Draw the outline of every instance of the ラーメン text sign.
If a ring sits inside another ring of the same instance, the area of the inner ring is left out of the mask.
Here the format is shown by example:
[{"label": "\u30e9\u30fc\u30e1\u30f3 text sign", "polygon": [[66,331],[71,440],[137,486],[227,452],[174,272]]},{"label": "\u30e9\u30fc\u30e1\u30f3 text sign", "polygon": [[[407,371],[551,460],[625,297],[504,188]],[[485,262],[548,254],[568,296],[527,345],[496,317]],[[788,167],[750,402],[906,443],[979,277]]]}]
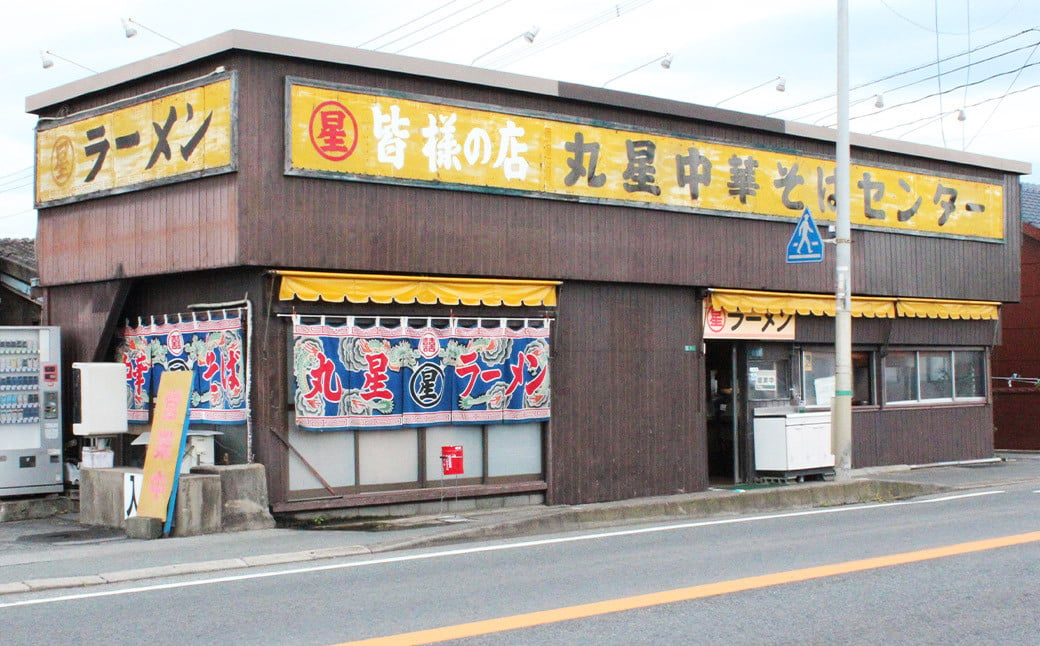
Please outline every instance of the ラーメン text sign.
[{"label": "\u30e9\u30fc\u30e1\u30f3 text sign", "polygon": [[44,207],[235,170],[234,139],[234,109],[236,76],[226,71],[197,81],[171,87],[58,120],[39,122],[36,133],[36,207]]},{"label": "\u30e9\u30fc\u30e1\u30f3 text sign", "polygon": [[782,341],[793,341],[796,337],[796,315],[792,313],[745,313],[738,311],[728,311],[713,308],[706,299],[703,305],[703,338],[707,340],[732,339],[744,339]]}]

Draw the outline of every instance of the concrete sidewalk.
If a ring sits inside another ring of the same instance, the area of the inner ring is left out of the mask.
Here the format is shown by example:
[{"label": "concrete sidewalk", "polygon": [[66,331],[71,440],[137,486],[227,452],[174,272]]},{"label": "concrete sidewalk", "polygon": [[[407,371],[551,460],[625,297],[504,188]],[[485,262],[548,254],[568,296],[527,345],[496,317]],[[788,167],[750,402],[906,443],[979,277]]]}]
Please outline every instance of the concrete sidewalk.
[{"label": "concrete sidewalk", "polygon": [[77,588],[181,574],[226,571],[456,543],[472,540],[574,531],[625,524],[756,513],[903,499],[956,490],[990,488],[1019,483],[1040,483],[1040,454],[1009,453],[992,460],[957,464],[859,470],[849,482],[821,482],[750,488],[720,488],[698,493],[575,506],[525,507],[455,514],[448,506],[443,515],[405,518],[309,529],[271,529],[145,541],[128,539],[122,531],[81,525],[75,513],[61,513],[46,518],[0,522],[0,595],[56,588]]}]

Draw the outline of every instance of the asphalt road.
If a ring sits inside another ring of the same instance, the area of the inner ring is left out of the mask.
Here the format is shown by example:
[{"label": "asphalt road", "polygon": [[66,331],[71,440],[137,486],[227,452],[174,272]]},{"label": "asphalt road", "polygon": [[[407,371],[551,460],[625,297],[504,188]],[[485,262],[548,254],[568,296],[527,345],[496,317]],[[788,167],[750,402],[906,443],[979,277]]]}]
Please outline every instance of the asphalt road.
[{"label": "asphalt road", "polygon": [[1004,489],[969,492],[936,499],[705,520],[484,543],[189,578],[182,577],[84,589],[4,596],[0,604],[3,644],[76,643],[137,644],[331,644],[389,636],[387,643],[425,643],[444,639],[461,644],[659,644],[664,643],[807,644],[1037,644],[1040,636],[1036,609],[1040,608],[1040,491],[1021,485]]}]

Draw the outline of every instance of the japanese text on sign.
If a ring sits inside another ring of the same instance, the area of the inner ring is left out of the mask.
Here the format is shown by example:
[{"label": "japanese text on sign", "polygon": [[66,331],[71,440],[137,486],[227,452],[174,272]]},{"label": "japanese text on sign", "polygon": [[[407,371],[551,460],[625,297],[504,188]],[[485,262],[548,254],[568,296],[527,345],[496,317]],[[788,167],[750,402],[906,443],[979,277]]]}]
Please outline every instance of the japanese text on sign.
[{"label": "japanese text on sign", "polygon": [[713,308],[705,302],[704,306],[703,339],[745,339],[768,340],[795,340],[795,314],[747,314],[739,312],[729,312]]},{"label": "japanese text on sign", "polygon": [[180,91],[161,91],[131,104],[103,109],[57,122],[53,125],[41,123],[36,132],[36,206],[44,206],[232,170],[234,165],[232,148],[234,77],[225,74],[222,79]]},{"label": "japanese text on sign", "polygon": [[168,534],[179,478],[179,470],[187,425],[187,410],[193,376],[191,371],[173,371],[162,374],[156,401],[155,418],[146,452],[143,474],[142,488],[138,504],[138,515],[166,520],[165,530]]},{"label": "japanese text on sign", "polygon": [[502,319],[498,328],[452,325],[447,328],[429,327],[361,327],[350,322],[343,326],[294,324],[293,369],[295,380],[295,418],[298,428],[315,431],[385,429],[442,424],[500,424],[548,420],[551,415],[548,326],[512,328]]},{"label": "japanese text on sign", "polygon": [[[518,114],[490,111],[471,106],[379,94],[288,78],[287,173],[338,179],[408,183],[454,189],[520,191],[534,196],[637,204],[665,209],[720,212],[730,215],[797,218],[809,206],[821,221],[835,221],[833,161],[804,156]],[[1003,186],[858,165],[851,168],[852,224],[901,231],[1003,240]]]}]

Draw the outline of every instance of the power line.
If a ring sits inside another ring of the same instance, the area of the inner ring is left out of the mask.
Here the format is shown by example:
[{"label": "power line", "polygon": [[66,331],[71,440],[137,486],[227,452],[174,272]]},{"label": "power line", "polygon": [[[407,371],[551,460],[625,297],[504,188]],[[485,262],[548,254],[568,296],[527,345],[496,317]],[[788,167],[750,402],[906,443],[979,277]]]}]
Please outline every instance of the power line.
[{"label": "power line", "polygon": [[[977,102],[973,104],[964,106],[964,109],[969,109],[981,106],[996,101],[1000,101],[1007,97],[1023,93],[1035,89],[1040,88],[1040,84],[1036,84],[1011,92],[1007,92],[1003,95],[999,97],[992,97]],[[923,121],[928,121],[955,113],[956,111],[951,112],[937,116],[930,115],[910,121],[876,130],[869,133],[870,135],[874,135],[896,129],[917,124]],[[953,88],[955,90],[961,88]]]},{"label": "power line", "polygon": [[35,212],[35,209],[25,210],[21,211],[0,216],[0,220],[8,219],[25,215],[26,214]]},{"label": "power line", "polygon": [[[968,48],[968,55],[966,75],[966,82],[970,81],[971,73],[971,38],[972,34],[971,25],[971,21],[970,0],[967,0],[966,7],[967,36]],[[968,92],[966,86],[962,104],[967,103],[968,97]]]},{"label": "power line", "polygon": [[4,181],[6,178],[27,173],[33,170],[35,166],[29,166],[24,168],[23,168],[0,176],[0,182]]},{"label": "power line", "polygon": [[[985,78],[969,82],[944,90],[944,95],[967,87],[976,86],[1010,74],[1015,74],[1015,77],[1005,92],[1000,97],[991,97],[971,105],[965,105],[964,109],[976,107],[996,101],[1001,101],[1006,97],[1021,93],[1023,91],[1035,88],[1039,85],[1030,86],[1022,90],[1012,92],[1011,89],[1026,68],[1039,66],[1040,62],[1028,62],[1032,57],[1032,53],[1027,62],[1017,68],[997,73]],[[869,113],[850,117],[850,120],[855,120],[875,117],[882,113],[913,105],[937,97],[937,92],[925,96],[875,110]],[[875,134],[898,128],[907,125],[912,125],[923,120],[935,119],[934,114],[870,133]],[[1034,54],[1040,47],[1040,42],[1034,46]],[[940,116],[948,113],[940,110]],[[866,99],[856,102],[856,104],[863,103]],[[829,128],[835,124],[828,124]]]},{"label": "power line", "polygon": [[[890,6],[887,0],[880,0],[882,5],[899,18],[908,23],[922,30],[930,33],[934,31],[938,34],[945,35],[965,35],[965,32],[958,32],[946,31],[940,32],[937,24],[935,29],[922,25],[904,15]],[[983,30],[988,29],[1002,21],[1016,9],[1022,0],[1018,0],[1015,4],[1010,7],[1004,14],[987,25],[978,29]],[[967,34],[971,34],[971,28],[969,23]]]},{"label": "power line", "polygon": [[5,193],[22,189],[32,186],[35,182],[31,181],[30,182],[18,185],[0,189],[0,193]]},{"label": "power line", "polygon": [[1012,74],[1020,74],[1024,69],[1040,65],[1040,62],[1034,62],[1025,64],[1015,70],[1004,71],[979,80],[969,82],[946,90],[894,105],[885,107],[869,115],[861,115],[852,119],[863,118],[869,116],[873,116],[881,113],[916,104],[931,98],[934,98],[940,94],[947,94],[962,89],[967,86],[976,86],[998,78]]},{"label": "power line", "polygon": [[[1040,31],[1040,28],[1032,27],[982,45],[967,51],[951,55],[940,60],[944,62],[951,60],[998,45],[1028,33]],[[929,62],[886,75],[874,80],[866,82],[850,88],[850,92],[876,85],[894,78],[932,67],[935,63]],[[835,97],[834,92],[767,113],[765,116],[773,116]],[[1029,45],[1010,51],[1009,53],[1037,44],[1031,42]]]},{"label": "power line", "polygon": [[[415,42],[395,51],[394,53],[400,53],[406,50],[428,41],[436,37],[461,26],[475,19],[485,15],[511,1],[509,0],[503,0],[495,5],[448,27],[427,37]],[[469,6],[471,7],[480,2],[479,1]]]},{"label": "power line", "polygon": [[591,30],[651,2],[653,0],[628,0],[628,2],[621,3],[614,5],[609,9],[566,27],[561,31],[539,40],[530,47],[526,47],[520,52],[507,53],[487,61],[487,67],[492,69],[501,68],[512,64],[570,40],[574,37]]},{"label": "power line", "polygon": [[449,0],[449,1],[405,23],[367,40],[357,45],[358,48],[363,48],[372,43],[378,40],[425,18],[456,2],[458,0]]},{"label": "power line", "polygon": [[[970,65],[979,65],[994,61],[1004,56],[1025,50],[1030,48],[1034,53],[1040,44],[1040,40],[1033,43],[997,54],[988,58],[977,61]],[[937,78],[933,75],[905,83],[901,85],[885,89],[878,94],[890,94]],[[819,115],[827,116],[836,113],[832,107],[827,108],[791,118],[795,121],[801,121]],[[941,73],[945,75],[950,75],[969,68],[969,65],[963,65]],[[862,103],[867,99],[861,99],[855,103]],[[1021,71],[1021,67],[1011,71]],[[967,85],[963,85],[959,88],[967,88]],[[815,119],[817,121],[821,120],[822,116]],[[1026,62],[1032,57],[1031,53]]]},{"label": "power line", "polygon": [[32,173],[23,175],[9,178],[0,182],[0,189],[10,184],[19,182],[23,182],[34,179],[34,177]]},{"label": "power line", "polygon": [[[1008,55],[1028,49],[1035,49],[1040,44],[1040,40],[1008,50],[987,58],[951,69],[941,74],[953,74],[967,68],[971,65],[980,65],[984,63],[988,63]],[[885,78],[863,84],[852,89],[862,89],[886,80],[914,72],[932,66],[928,63],[897,74],[890,75]],[[892,93],[922,83],[935,79],[939,75],[934,75],[919,79],[894,87],[884,89],[882,93]],[[770,115],[790,109],[821,101],[834,96],[830,95],[771,113]],[[965,54],[958,54],[945,60],[947,61]],[[816,111],[807,116],[818,114],[824,111]],[[799,120],[806,117],[795,117],[791,120]],[[833,109],[829,108],[826,110],[833,113]]]},{"label": "power line", "polygon": [[[939,13],[938,0],[933,0],[935,26],[936,68],[936,79],[938,94],[940,115],[943,111],[943,96],[942,83],[941,60],[940,45],[939,22]],[[940,125],[943,147],[947,147],[944,122],[940,120]]]},{"label": "power line", "polygon": [[[966,145],[965,147],[970,146],[989,122],[1005,98],[1010,95],[1011,89],[1018,80],[1025,67],[1023,66],[1009,84],[1007,89],[1000,99],[997,104],[986,118],[976,133]],[[1039,46],[1040,48],[1040,43],[1033,49],[1026,61],[1027,65],[1036,53]]]},{"label": "power line", "polygon": [[472,7],[483,2],[485,0],[475,0],[475,1],[459,10],[437,19],[431,23],[413,30],[375,48],[376,52],[388,46],[399,42],[415,34],[419,33]]}]

